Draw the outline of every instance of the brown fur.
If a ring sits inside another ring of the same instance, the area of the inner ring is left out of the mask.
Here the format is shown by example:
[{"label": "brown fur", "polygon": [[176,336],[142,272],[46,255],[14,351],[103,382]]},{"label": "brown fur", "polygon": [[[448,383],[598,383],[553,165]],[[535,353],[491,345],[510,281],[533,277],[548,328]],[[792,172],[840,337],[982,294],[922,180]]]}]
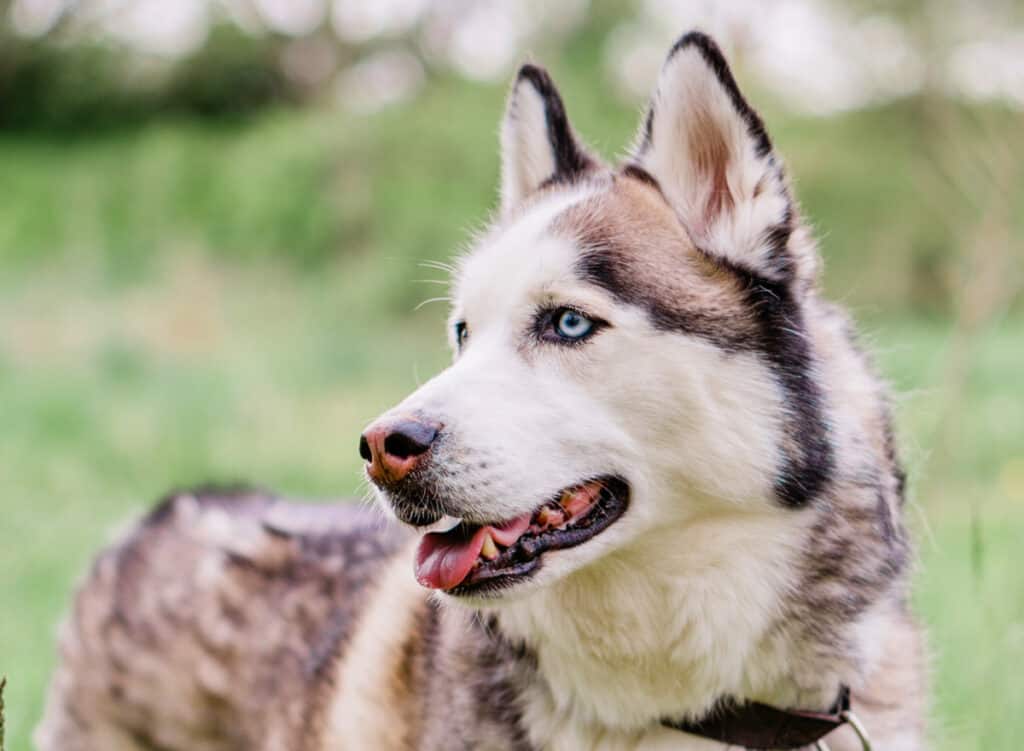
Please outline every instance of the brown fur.
[{"label": "brown fur", "polygon": [[615,178],[611,188],[566,211],[555,223],[553,230],[580,244],[586,251],[583,261],[584,276],[609,289],[623,301],[643,306],[664,326],[704,335],[728,347],[755,334],[754,321],[743,299],[741,280],[713,262],[695,246],[656,186],[627,173]]},{"label": "brown fur", "polygon": [[689,148],[693,155],[697,174],[696,178],[711,186],[703,215],[708,223],[715,221],[721,213],[731,211],[734,203],[728,184],[726,171],[729,164],[729,150],[722,134],[716,127],[710,115],[705,111],[699,111],[694,114],[695,126],[688,132]]}]

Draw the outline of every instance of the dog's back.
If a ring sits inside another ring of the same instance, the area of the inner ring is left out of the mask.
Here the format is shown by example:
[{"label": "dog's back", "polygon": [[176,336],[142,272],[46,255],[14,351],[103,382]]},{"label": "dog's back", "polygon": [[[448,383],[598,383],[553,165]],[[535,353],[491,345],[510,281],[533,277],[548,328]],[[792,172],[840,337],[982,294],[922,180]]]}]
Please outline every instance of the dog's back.
[{"label": "dog's back", "polygon": [[392,526],[384,527],[380,516],[354,507],[290,506],[257,492],[199,491],[172,495],[147,516],[120,542],[100,555],[86,579],[61,634],[61,664],[53,681],[47,712],[35,738],[40,749],[57,751],[187,748],[196,751],[306,748],[320,731],[319,699],[331,683],[330,667],[344,648],[383,561],[399,547],[406,534]]}]

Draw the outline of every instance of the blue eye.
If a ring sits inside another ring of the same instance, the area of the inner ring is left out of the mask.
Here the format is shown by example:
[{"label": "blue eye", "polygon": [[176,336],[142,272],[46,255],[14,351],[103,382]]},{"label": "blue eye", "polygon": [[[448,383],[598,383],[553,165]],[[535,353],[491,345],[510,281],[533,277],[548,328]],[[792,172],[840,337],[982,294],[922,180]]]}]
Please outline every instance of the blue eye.
[{"label": "blue eye", "polygon": [[553,319],[555,331],[559,336],[567,340],[578,341],[589,335],[595,329],[595,322],[575,310],[569,309],[562,309],[556,312]]}]

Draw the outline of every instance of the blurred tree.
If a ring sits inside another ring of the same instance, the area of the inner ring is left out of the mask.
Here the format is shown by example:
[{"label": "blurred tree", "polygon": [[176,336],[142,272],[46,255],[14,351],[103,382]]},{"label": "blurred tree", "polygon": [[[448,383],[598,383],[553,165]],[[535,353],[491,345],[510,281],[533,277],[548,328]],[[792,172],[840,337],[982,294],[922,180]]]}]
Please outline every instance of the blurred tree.
[{"label": "blurred tree", "polygon": [[[198,52],[182,59],[157,59],[87,35],[71,35],[65,23],[58,23],[41,37],[26,37],[16,34],[8,23],[0,25],[0,129],[82,131],[129,126],[154,117],[176,114],[211,116],[237,115],[258,110],[273,104],[293,102],[301,98],[302,91],[283,74],[279,60],[284,41],[276,36],[247,34],[233,24],[222,23],[215,26]],[[10,1],[0,0],[0,18],[9,18]]]}]

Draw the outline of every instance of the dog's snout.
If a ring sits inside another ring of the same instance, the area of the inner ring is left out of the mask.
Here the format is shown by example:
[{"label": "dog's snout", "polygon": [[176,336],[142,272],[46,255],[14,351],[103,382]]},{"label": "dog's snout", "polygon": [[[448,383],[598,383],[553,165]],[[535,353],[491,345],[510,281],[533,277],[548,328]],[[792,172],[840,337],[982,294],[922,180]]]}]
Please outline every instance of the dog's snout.
[{"label": "dog's snout", "polygon": [[359,446],[360,455],[368,464],[368,474],[376,484],[384,486],[399,482],[421,463],[428,453],[438,434],[440,425],[422,420],[405,418],[372,424],[361,436]]}]

